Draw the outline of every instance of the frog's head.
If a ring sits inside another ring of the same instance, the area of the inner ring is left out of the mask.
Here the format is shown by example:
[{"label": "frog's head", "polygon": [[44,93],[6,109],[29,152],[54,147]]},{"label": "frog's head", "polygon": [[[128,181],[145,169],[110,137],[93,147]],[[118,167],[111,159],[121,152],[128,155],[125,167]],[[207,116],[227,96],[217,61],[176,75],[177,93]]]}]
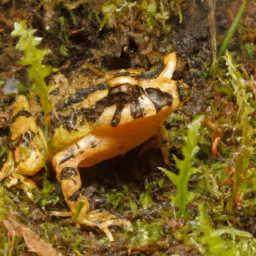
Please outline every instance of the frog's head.
[{"label": "frog's head", "polygon": [[176,53],[174,52],[165,56],[162,63],[161,63],[153,69],[149,71],[143,73],[138,77],[141,81],[140,84],[143,88],[150,99],[158,105],[171,105],[171,101],[178,109],[179,106],[190,98],[191,90],[189,86],[182,81],[178,81],[172,80],[173,75],[176,69],[177,60]]}]

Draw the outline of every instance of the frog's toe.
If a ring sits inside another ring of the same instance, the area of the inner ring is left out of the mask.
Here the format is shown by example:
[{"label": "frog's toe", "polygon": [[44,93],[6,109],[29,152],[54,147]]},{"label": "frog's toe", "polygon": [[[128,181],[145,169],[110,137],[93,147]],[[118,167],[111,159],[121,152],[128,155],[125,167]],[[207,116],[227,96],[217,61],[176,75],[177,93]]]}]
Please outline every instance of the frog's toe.
[{"label": "frog's toe", "polygon": [[[86,219],[82,219],[82,215],[79,219],[79,223],[82,224],[84,224],[88,226],[96,226],[105,233],[111,243],[114,240],[112,234],[109,229],[110,226],[124,226],[131,230],[132,230],[132,226],[130,222],[130,221],[125,220],[116,218],[116,216],[107,212],[92,212],[86,216]],[[90,223],[90,225],[87,224]]]},{"label": "frog's toe", "polygon": [[132,225],[131,225],[130,221],[125,220],[121,219],[110,219],[112,220],[107,220],[97,226],[103,231],[104,231],[110,242],[112,242],[114,240],[112,234],[109,229],[109,226],[122,226],[120,225],[127,226],[130,230],[132,229]]}]

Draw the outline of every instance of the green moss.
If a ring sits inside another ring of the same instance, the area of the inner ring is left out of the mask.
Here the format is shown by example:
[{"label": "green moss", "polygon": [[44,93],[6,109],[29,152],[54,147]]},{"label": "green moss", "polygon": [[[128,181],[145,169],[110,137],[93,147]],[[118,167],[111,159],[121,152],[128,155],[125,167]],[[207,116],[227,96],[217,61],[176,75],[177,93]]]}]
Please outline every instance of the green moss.
[{"label": "green moss", "polygon": [[60,32],[61,36],[64,40],[68,40],[71,34],[71,32],[69,30],[69,26],[67,21],[62,15],[58,20],[61,30]]},{"label": "green moss", "polygon": [[240,237],[243,241],[248,243],[253,242],[255,245],[255,239],[252,240],[252,236],[250,233],[235,229],[231,227],[223,227],[219,229],[214,229],[210,218],[205,207],[201,204],[198,205],[199,212],[199,216],[192,222],[190,222],[191,226],[192,232],[189,237],[190,243],[195,244],[199,247],[201,252],[206,256],[223,256],[246,255],[253,255],[248,253],[242,254],[236,254],[241,250],[243,250],[243,244],[238,242]]},{"label": "green moss", "polygon": [[143,24],[147,28],[148,32],[154,32],[154,29],[162,27],[168,31],[168,26],[165,26],[166,21],[170,18],[173,13],[180,15],[180,21],[182,21],[182,17],[180,5],[183,1],[178,0],[174,1],[170,5],[166,2],[161,0],[142,0],[134,1],[112,0],[106,2],[102,7],[102,13],[104,18],[100,26],[100,31],[105,25],[108,29],[115,28],[116,24],[120,21],[122,22],[123,16],[132,17],[136,11],[137,14],[136,20]]},{"label": "green moss", "polygon": [[152,193],[153,193],[151,184],[149,183],[147,179],[146,178],[145,183],[146,192],[141,193],[140,197],[139,199],[141,204],[144,209],[148,209],[148,208],[152,207],[153,203],[152,198]]},{"label": "green moss", "polygon": [[0,144],[0,159],[7,156],[8,151],[7,147],[1,146]]},{"label": "green moss", "polygon": [[111,28],[114,27],[115,17],[115,12],[117,8],[117,4],[116,4],[112,2],[106,2],[102,7],[102,13],[104,17],[104,18],[100,26],[100,31],[105,25],[107,28]]},{"label": "green moss", "polygon": [[43,185],[43,192],[39,201],[38,202],[39,205],[41,206],[45,206],[51,204],[57,204],[59,200],[59,197],[56,192],[56,185],[55,183],[51,183],[49,179],[48,178],[48,172],[47,165],[45,168],[46,170],[44,174]]},{"label": "green moss", "polygon": [[160,240],[162,236],[161,237],[163,222],[163,220],[159,220],[155,219],[155,220],[151,222],[139,221],[141,220],[136,221],[133,225],[133,232],[128,248],[132,248],[141,246],[143,245],[152,244]]},{"label": "green moss", "polygon": [[[8,241],[8,232],[2,221],[9,218],[14,219],[17,223],[21,222],[37,233],[42,239],[51,243],[56,248],[58,248],[58,253],[63,254],[60,252],[66,253],[67,251],[71,253],[72,251],[76,252],[76,255],[85,255],[90,246],[91,242],[90,237],[83,232],[80,227],[71,222],[71,220],[66,218],[63,220],[56,218],[50,221],[50,215],[46,214],[45,209],[42,211],[21,192],[15,188],[9,189],[2,185],[0,187],[0,255],[10,255],[3,253],[7,252],[11,245]],[[26,250],[27,253],[26,245],[22,238],[15,238],[16,244],[14,248],[13,256],[23,255],[22,251]],[[44,221],[37,220],[37,216],[42,217],[46,217]],[[98,239],[95,243],[100,243]],[[62,207],[60,211],[64,211]]]},{"label": "green moss", "polygon": [[107,205],[107,209],[112,209],[116,210],[121,213],[125,210],[130,209],[130,210],[133,214],[137,213],[138,209],[138,207],[129,193],[129,191],[128,187],[124,185],[121,190],[118,190],[112,193],[107,193],[107,198],[109,202]]}]

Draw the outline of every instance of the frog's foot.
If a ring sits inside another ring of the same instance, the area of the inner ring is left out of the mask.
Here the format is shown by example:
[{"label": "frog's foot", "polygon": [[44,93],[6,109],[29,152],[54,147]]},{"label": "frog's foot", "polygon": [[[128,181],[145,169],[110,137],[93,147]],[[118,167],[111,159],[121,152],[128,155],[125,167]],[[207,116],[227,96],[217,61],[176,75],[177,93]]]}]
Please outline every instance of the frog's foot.
[{"label": "frog's foot", "polygon": [[62,191],[66,201],[71,211],[71,215],[75,222],[79,224],[84,225],[91,227],[97,227],[105,233],[110,241],[113,241],[113,237],[108,227],[114,225],[120,226],[121,225],[131,227],[131,223],[127,220],[115,219],[115,216],[107,212],[95,212],[89,213],[89,203],[87,199],[83,194],[81,188],[82,184],[79,171],[74,167],[70,167],[75,165],[75,159],[72,159],[72,161],[65,161],[70,165],[68,166],[64,166],[56,165],[57,176],[61,184]]},{"label": "frog's foot", "polygon": [[114,240],[112,234],[109,229],[108,227],[111,226],[122,226],[120,225],[126,226],[131,230],[132,230],[132,226],[130,222],[130,221],[125,220],[121,219],[109,219],[111,220],[106,220],[102,223],[98,225],[97,226],[103,231],[104,231],[109,240],[110,241],[112,242]]},{"label": "frog's foot", "polygon": [[[92,227],[97,227],[105,233],[111,243],[114,240],[112,234],[109,229],[109,226],[120,226],[122,225],[128,227],[130,230],[132,227],[130,221],[125,220],[116,218],[116,216],[107,212],[92,212],[88,214],[87,211],[89,210],[89,206],[88,201],[86,197],[82,196],[82,197],[78,199],[78,201],[76,211],[73,215],[75,220],[78,224],[84,225]],[[80,213],[77,212],[79,207],[79,202],[83,202],[83,204],[82,209],[78,212]],[[71,210],[72,212],[72,208],[71,206]]]}]

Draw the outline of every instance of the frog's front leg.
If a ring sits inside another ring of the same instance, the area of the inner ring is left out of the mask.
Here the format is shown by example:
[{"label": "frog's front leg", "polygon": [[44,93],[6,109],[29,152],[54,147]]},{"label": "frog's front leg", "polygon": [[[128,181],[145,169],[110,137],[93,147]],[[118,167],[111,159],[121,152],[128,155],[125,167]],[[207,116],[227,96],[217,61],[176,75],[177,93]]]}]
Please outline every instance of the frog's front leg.
[{"label": "frog's front leg", "polygon": [[[86,197],[82,194],[81,190],[82,184],[78,167],[81,161],[86,162],[86,161],[90,162],[95,156],[99,155],[108,150],[110,145],[114,145],[115,142],[113,140],[105,138],[93,136],[89,136],[80,140],[74,145],[56,154],[53,159],[53,165],[57,173],[57,177],[61,185],[62,190],[66,201],[71,211],[71,214],[75,222],[83,225],[90,226],[96,226],[106,233],[107,236],[110,241],[113,241],[113,237],[108,227],[112,225],[120,225],[131,226],[131,223],[128,221],[120,219],[113,219],[114,215],[106,212],[89,213],[89,203]],[[80,200],[83,205],[81,210],[77,217],[78,206]]]}]

